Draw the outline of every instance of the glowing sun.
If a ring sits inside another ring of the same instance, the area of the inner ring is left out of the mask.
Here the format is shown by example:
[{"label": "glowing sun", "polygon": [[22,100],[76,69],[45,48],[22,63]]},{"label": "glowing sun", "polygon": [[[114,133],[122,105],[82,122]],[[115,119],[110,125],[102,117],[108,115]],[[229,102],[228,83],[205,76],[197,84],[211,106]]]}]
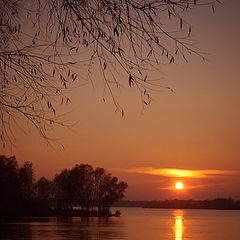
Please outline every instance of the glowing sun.
[{"label": "glowing sun", "polygon": [[183,190],[184,189],[184,185],[183,182],[179,181],[175,183],[175,189],[178,190]]}]

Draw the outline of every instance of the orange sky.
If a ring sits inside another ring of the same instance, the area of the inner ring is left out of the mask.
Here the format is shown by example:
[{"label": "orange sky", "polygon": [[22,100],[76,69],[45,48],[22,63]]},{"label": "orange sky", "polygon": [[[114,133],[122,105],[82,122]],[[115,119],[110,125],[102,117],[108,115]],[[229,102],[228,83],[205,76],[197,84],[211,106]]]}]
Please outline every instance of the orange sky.
[{"label": "orange sky", "polygon": [[[78,89],[74,89],[71,93],[72,104],[67,107],[67,117],[70,121],[76,123],[71,130],[59,129],[54,134],[65,147],[64,151],[56,143],[53,147],[47,147],[45,142],[39,138],[34,130],[30,128],[28,136],[16,131],[17,150],[1,149],[2,154],[10,155],[15,154],[19,162],[32,161],[36,170],[37,177],[43,175],[50,177],[63,168],[70,167],[78,163],[87,163],[107,169],[129,183],[127,198],[132,199],[198,198],[229,197],[240,198],[240,189],[238,185],[240,178],[240,118],[240,29],[238,25],[240,21],[239,9],[240,3],[233,0],[225,1],[224,5],[216,8],[216,14],[212,14],[211,9],[195,12],[195,17],[190,19],[193,27],[193,35],[202,49],[209,53],[207,63],[193,56],[189,63],[178,62],[170,66],[163,66],[163,77],[162,84],[173,88],[175,93],[165,90],[153,95],[154,100],[150,106],[143,109],[137,96],[132,90],[126,87],[123,91],[115,93],[119,102],[124,108],[126,113],[124,118],[115,113],[113,104],[109,101],[103,104],[101,84],[95,83],[94,88],[90,84]],[[160,174],[152,174],[128,170],[145,167],[161,169],[166,168],[198,170],[221,170],[223,174],[193,178],[187,177],[182,178],[188,189],[178,192],[169,189],[179,177]],[[223,173],[229,171],[227,175]]]}]

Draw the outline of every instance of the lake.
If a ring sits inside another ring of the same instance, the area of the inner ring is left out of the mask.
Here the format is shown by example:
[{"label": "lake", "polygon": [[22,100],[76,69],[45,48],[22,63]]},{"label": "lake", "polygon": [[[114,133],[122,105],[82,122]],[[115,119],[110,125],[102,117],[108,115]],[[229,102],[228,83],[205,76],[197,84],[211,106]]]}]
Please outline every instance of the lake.
[{"label": "lake", "polygon": [[41,239],[54,240],[86,239],[93,240],[121,239],[132,240],[157,240],[161,239],[166,240],[185,240],[189,239],[200,240],[236,240],[240,239],[240,211],[234,210],[183,210],[161,209],[125,208],[116,208],[121,210],[122,217],[102,218],[81,218],[77,217],[71,218],[23,218],[8,222],[0,222],[0,239],[9,240],[43,240]]}]

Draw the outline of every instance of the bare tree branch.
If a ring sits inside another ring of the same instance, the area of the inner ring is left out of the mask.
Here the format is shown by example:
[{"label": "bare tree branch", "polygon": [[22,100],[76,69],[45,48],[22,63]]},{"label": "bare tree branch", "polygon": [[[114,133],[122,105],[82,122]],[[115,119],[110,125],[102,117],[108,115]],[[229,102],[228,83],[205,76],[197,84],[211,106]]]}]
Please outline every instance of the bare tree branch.
[{"label": "bare tree branch", "polygon": [[[47,130],[55,124],[65,125],[58,118],[57,110],[59,105],[70,102],[70,100],[66,95],[66,89],[73,87],[75,81],[94,81],[91,76],[92,69],[99,69],[102,75],[104,100],[106,93],[110,93],[111,98],[117,109],[124,113],[115,96],[114,91],[126,84],[138,90],[142,104],[147,105],[151,102],[150,92],[165,87],[154,83],[148,75],[153,70],[158,70],[161,63],[174,63],[180,55],[187,62],[190,54],[194,54],[204,59],[204,54],[199,51],[190,39],[192,28],[190,24],[183,19],[184,12],[189,12],[196,7],[208,5],[214,10],[214,4],[220,1],[214,0],[90,0],[0,0],[0,124],[0,141],[4,144],[11,142],[12,137],[11,130],[13,119],[20,119],[24,118],[36,127],[42,137],[47,138]],[[88,80],[80,77],[80,71],[87,71]]]}]

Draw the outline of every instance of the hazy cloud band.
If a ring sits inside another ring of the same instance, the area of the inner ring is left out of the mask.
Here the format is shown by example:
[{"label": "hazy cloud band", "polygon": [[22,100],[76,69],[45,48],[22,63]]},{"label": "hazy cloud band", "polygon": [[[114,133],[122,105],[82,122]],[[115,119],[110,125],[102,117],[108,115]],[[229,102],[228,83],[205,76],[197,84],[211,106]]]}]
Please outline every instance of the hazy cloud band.
[{"label": "hazy cloud band", "polygon": [[138,167],[140,168],[135,168],[128,170],[128,172],[146,174],[155,175],[171,177],[186,178],[204,178],[216,176],[225,175],[231,175],[235,173],[235,171],[225,170],[208,169],[202,170],[190,170],[186,169],[166,168],[161,168],[143,167]]}]

